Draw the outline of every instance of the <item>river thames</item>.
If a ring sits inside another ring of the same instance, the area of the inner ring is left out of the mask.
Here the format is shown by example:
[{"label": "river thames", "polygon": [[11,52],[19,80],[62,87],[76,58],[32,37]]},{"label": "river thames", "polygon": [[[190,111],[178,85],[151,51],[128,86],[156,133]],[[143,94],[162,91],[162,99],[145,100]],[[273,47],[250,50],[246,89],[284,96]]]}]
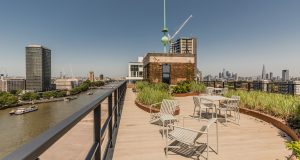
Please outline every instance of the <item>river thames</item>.
[{"label": "river thames", "polygon": [[[61,101],[41,104],[37,104],[39,108],[38,107],[38,111],[33,112],[21,115],[10,115],[9,113],[13,108],[9,108],[4,110],[0,110],[0,155],[0,159],[17,148],[31,140],[36,137],[43,132],[52,127],[72,114],[80,109],[87,104],[101,95],[106,89],[95,89],[90,91],[94,93],[93,95],[87,95],[86,92],[79,94],[77,99],[67,102]],[[101,113],[106,115],[106,112]],[[107,108],[103,110],[107,111]]]}]

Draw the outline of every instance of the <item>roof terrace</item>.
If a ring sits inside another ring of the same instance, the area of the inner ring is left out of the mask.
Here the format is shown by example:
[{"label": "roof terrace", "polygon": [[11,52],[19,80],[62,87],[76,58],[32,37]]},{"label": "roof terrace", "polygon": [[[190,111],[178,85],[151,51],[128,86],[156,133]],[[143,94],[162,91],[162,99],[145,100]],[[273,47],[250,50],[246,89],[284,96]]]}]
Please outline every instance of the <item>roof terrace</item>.
[{"label": "roof terrace", "polygon": [[[227,125],[221,124],[219,126],[219,154],[209,153],[209,159],[218,160],[237,160],[244,159],[242,160],[250,159],[248,160],[284,159],[292,153],[285,148],[286,138],[282,137],[284,133],[272,125],[265,122],[246,115],[241,114],[240,125],[228,122]],[[144,159],[142,160],[166,159],[164,148],[166,143],[159,131],[160,127],[149,123],[149,113],[147,113],[136,106],[134,101],[136,96],[131,90],[127,90],[123,114],[121,120],[114,152],[113,159],[118,160],[137,160]],[[180,113],[179,117],[190,115],[193,113],[194,106],[192,97],[179,97],[174,98],[180,102]],[[192,159],[170,152],[169,151],[168,159],[177,160]],[[188,121],[189,127],[195,129],[200,128],[199,124],[196,119],[195,121]],[[215,146],[215,138],[214,131],[211,131],[210,143]],[[216,127],[212,127],[213,130]]]},{"label": "roof terrace", "polygon": [[[34,159],[34,157],[38,157],[43,160],[52,159],[104,159],[127,160],[151,160],[170,159],[175,160],[196,159],[195,155],[191,157],[169,151],[166,157],[164,150],[166,143],[166,138],[163,138],[160,131],[161,127],[149,123],[149,114],[135,105],[136,94],[131,89],[127,89],[124,95],[124,83],[120,83],[119,88],[110,89],[102,96],[53,128],[47,131],[32,141],[8,156],[6,159],[18,158],[21,159]],[[209,153],[209,159],[218,160],[247,160],[284,159],[292,153],[285,148],[285,141],[289,139],[283,132],[272,125],[247,115],[241,114],[239,125],[231,122],[226,123],[219,123],[219,150],[218,155],[211,151]],[[180,126],[182,123],[182,116],[193,115],[194,105],[192,96],[186,97],[177,97],[174,99],[180,103],[180,115],[177,116]],[[197,130],[201,128],[202,123],[194,119],[185,121],[185,127],[191,128]],[[209,138],[210,146],[216,149],[216,136],[215,127],[211,126],[209,133]],[[206,153],[205,149],[199,159],[205,159]],[[206,139],[201,137],[198,141],[203,143]],[[96,120],[101,119],[100,124]],[[100,109],[100,117],[98,115]]]}]

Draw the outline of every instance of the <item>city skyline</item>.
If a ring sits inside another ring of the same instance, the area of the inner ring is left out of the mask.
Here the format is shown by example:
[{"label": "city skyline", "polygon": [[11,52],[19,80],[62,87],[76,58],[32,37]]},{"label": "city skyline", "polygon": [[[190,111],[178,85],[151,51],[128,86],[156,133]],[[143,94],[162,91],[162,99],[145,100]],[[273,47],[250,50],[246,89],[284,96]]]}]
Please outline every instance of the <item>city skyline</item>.
[{"label": "city skyline", "polygon": [[[113,77],[121,76],[125,77],[127,73],[126,68],[128,62],[153,51],[159,52],[163,51],[160,40],[161,36],[161,28],[163,21],[163,14],[162,1],[150,1],[142,2],[135,0],[128,2],[113,1],[105,2],[92,1],[88,3],[76,0],[71,3],[56,1],[41,2],[31,1],[15,3],[11,1],[2,2],[0,9],[0,18],[3,22],[0,28],[0,55],[2,60],[0,64],[0,72],[7,71],[10,76],[25,76],[25,46],[34,43],[47,46],[52,49],[52,76],[58,76],[64,69],[65,73],[72,68],[75,76],[85,76],[90,69],[97,73]],[[300,34],[297,30],[300,26],[298,6],[300,1],[287,1],[273,0],[261,1],[257,0],[240,2],[236,0],[221,2],[214,1],[204,2],[196,1],[187,3],[179,0],[167,1],[167,21],[170,33],[173,34],[183,21],[192,13],[193,17],[179,35],[184,37],[191,36],[198,38],[198,67],[204,75],[211,74],[217,75],[221,69],[225,68],[236,73],[240,76],[255,76],[261,74],[261,66],[265,63],[268,72],[272,71],[275,76],[280,76],[282,70],[288,69],[290,76],[300,76],[300,72],[296,69],[300,67],[297,62],[299,49]],[[25,7],[28,12],[21,12]]]}]

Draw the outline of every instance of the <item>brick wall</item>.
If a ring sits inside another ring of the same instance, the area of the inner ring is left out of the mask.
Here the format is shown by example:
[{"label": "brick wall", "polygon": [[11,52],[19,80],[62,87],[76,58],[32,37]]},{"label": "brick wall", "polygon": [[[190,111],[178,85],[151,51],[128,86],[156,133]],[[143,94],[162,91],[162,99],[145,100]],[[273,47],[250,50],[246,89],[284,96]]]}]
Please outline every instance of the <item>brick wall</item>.
[{"label": "brick wall", "polygon": [[[171,84],[175,84],[179,81],[186,80],[193,80],[195,76],[195,68],[194,63],[168,63],[171,67]],[[146,68],[145,76],[144,78],[149,81],[155,83],[162,82],[162,63],[149,63],[144,67]]]}]

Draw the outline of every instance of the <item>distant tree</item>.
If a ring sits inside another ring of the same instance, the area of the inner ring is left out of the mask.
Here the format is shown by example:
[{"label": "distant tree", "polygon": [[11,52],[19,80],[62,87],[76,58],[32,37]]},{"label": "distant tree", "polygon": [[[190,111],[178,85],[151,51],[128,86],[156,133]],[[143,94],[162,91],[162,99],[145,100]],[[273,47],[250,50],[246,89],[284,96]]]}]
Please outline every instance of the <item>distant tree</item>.
[{"label": "distant tree", "polygon": [[4,106],[6,105],[10,106],[12,105],[17,104],[18,100],[18,99],[15,95],[5,92],[1,92],[0,95],[0,106]]},{"label": "distant tree", "polygon": [[105,83],[102,81],[95,81],[97,82],[93,82],[92,81],[91,86],[99,87],[104,85]]},{"label": "distant tree", "polygon": [[55,97],[55,96],[54,92],[50,91],[46,92],[43,92],[42,97],[45,99],[50,99],[51,97]]},{"label": "distant tree", "polygon": [[32,92],[28,92],[24,94],[21,96],[22,101],[23,100],[36,100],[40,98],[39,94],[37,93]]}]

